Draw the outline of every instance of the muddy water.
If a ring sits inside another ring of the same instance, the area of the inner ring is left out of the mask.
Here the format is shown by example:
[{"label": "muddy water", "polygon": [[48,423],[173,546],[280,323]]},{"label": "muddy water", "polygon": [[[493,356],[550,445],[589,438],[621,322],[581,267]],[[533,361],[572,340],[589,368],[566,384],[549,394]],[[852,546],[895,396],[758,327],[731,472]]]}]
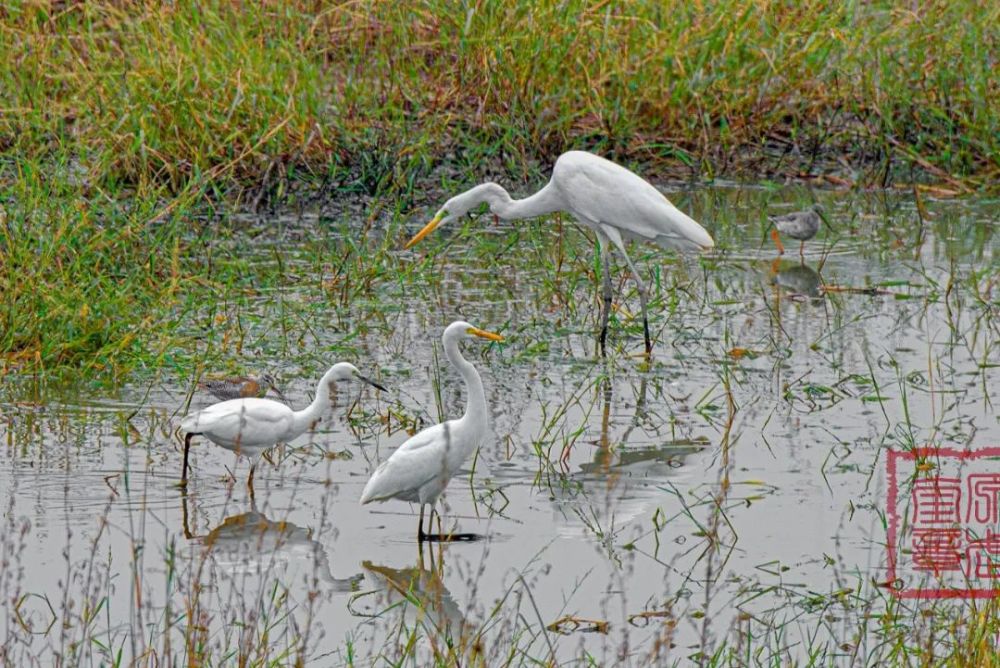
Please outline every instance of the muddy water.
[{"label": "muddy water", "polygon": [[[0,408],[0,483],[3,523],[0,620],[11,665],[49,665],[56,656],[84,665],[209,653],[216,663],[236,663],[240,655],[292,663],[301,652],[316,666],[396,658],[409,644],[420,665],[431,657],[483,655],[489,665],[549,658],[643,665],[751,647],[778,663],[818,655],[827,663],[871,662],[883,655],[881,630],[867,621],[891,608],[905,620],[920,614],[921,601],[900,609],[886,592],[885,451],[927,443],[960,447],[1000,444],[997,404],[998,337],[995,202],[928,201],[925,222],[909,197],[819,194],[835,226],[807,245],[803,262],[792,244],[780,262],[764,238],[760,211],[809,204],[804,192],[720,187],[674,198],[708,225],[723,250],[698,261],[639,247],[633,254],[645,272],[655,272],[654,361],[644,365],[635,291],[623,278],[624,298],[610,333],[614,353],[606,363],[595,359],[593,252],[579,232],[544,224],[458,229],[428,281],[381,285],[369,305],[337,312],[297,284],[263,292],[240,306],[249,325],[244,364],[278,371],[291,404],[304,406],[325,366],[342,358],[379,372],[390,393],[340,386],[335,408],[316,428],[261,462],[252,501],[243,485],[248,465],[209,443],[193,448],[193,477],[185,493],[177,488],[181,451],[175,430],[184,411],[208,404],[183,375],[168,371],[104,396],[88,387],[38,388],[28,379],[6,378]],[[406,427],[460,414],[465,393],[440,353],[440,329],[457,315],[509,337],[503,346],[466,343],[464,349],[483,375],[495,434],[443,498],[443,526],[481,539],[417,548],[416,508],[400,502],[361,507],[357,499],[372,468],[407,438]],[[275,354],[278,314],[289,310],[319,319],[282,321],[283,354]],[[315,227],[336,244],[340,228],[320,222]],[[282,251],[293,272],[299,259],[295,245]],[[507,235],[502,244],[484,247],[484,235]],[[960,600],[942,614],[963,614]]]}]

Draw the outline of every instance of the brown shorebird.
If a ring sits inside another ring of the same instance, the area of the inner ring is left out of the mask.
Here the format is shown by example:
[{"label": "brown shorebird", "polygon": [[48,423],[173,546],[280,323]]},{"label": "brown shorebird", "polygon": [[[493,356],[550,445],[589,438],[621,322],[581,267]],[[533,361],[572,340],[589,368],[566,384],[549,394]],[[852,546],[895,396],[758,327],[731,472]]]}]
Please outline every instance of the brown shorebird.
[{"label": "brown shorebird", "polygon": [[269,390],[273,390],[284,402],[285,398],[278,388],[275,379],[272,375],[266,373],[256,377],[234,377],[204,380],[197,385],[220,400],[248,398],[254,397],[259,398],[264,397]]},{"label": "brown shorebird", "polygon": [[772,227],[771,232],[771,237],[774,241],[780,254],[784,254],[784,247],[779,238],[779,232],[787,236],[800,241],[800,257],[803,257],[804,247],[804,241],[811,239],[816,235],[823,220],[821,207],[817,204],[807,210],[776,216],[767,216]]}]

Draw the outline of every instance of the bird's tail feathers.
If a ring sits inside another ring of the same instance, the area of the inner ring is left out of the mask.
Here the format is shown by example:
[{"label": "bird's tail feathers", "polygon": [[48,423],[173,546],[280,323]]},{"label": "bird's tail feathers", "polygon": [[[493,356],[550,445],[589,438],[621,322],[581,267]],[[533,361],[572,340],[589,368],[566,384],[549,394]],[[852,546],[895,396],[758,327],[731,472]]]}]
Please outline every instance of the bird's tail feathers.
[{"label": "bird's tail feathers", "polygon": [[181,423],[181,430],[185,432],[193,432],[197,431],[199,419],[198,413],[194,413],[186,416]]},{"label": "bird's tail feathers", "polygon": [[360,503],[364,505],[374,501],[385,499],[392,494],[392,491],[385,489],[385,480],[382,475],[387,467],[388,460],[378,466],[372,476],[366,484],[361,496]]}]

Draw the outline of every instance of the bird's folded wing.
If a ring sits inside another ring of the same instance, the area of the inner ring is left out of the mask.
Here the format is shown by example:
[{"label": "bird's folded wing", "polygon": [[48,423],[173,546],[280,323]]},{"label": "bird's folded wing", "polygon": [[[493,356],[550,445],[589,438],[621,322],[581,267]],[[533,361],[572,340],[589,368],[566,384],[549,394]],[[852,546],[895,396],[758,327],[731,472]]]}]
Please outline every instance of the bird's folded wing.
[{"label": "bird's folded wing", "polygon": [[440,476],[444,475],[445,470],[444,461],[440,455],[436,456],[437,448],[418,451],[397,451],[377,468],[363,490],[361,501],[365,503],[396,497],[403,500],[416,501],[420,489]]},{"label": "bird's folded wing", "polygon": [[576,212],[593,222],[609,224],[632,234],[650,239],[673,232],[670,226],[670,220],[678,214],[687,219],[686,215],[679,211],[653,186],[635,174],[614,165],[589,164],[584,168],[565,170],[560,184]]},{"label": "bird's folded wing", "polygon": [[274,443],[286,433],[292,421],[292,410],[286,406],[260,399],[248,398],[227,401],[212,405],[194,414],[187,416],[182,423],[182,429],[187,432],[208,433],[217,438],[233,441],[240,439],[245,443]]},{"label": "bird's folded wing", "polygon": [[186,431],[195,432],[209,432],[227,438],[235,438],[243,430],[248,430],[246,416],[238,412],[226,411],[215,411],[210,407],[192,415],[186,417],[182,424],[182,428]]},{"label": "bird's folded wing", "polygon": [[451,432],[450,423],[446,422],[429,427],[416,434],[403,443],[396,451],[393,455],[394,458],[398,453],[408,452],[415,452],[436,444],[443,446],[446,444],[448,434]]}]

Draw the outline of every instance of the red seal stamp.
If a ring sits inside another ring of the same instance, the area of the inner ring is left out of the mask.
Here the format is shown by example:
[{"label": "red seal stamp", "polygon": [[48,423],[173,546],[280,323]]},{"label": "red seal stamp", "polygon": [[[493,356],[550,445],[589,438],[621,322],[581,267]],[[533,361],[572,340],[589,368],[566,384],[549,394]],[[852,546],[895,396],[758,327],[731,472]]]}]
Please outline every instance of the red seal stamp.
[{"label": "red seal stamp", "polygon": [[927,447],[907,451],[889,450],[887,464],[888,508],[888,583],[894,595],[901,598],[926,599],[951,598],[992,598],[1000,596],[1000,447],[967,450]]}]

